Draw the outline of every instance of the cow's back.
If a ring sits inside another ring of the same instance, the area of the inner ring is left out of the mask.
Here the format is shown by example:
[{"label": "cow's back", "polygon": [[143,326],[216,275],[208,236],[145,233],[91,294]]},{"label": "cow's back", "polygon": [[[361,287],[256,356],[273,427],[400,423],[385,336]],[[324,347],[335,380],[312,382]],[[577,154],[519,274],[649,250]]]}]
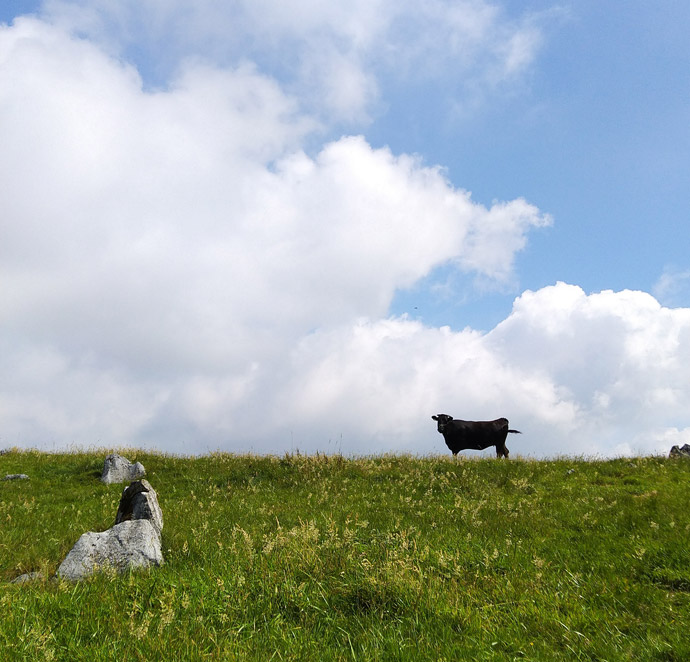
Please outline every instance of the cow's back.
[{"label": "cow's back", "polygon": [[508,429],[509,423],[508,419],[504,418],[500,418],[490,421],[466,421],[458,419],[454,419],[447,424],[451,429],[462,435],[483,434],[491,433]]}]

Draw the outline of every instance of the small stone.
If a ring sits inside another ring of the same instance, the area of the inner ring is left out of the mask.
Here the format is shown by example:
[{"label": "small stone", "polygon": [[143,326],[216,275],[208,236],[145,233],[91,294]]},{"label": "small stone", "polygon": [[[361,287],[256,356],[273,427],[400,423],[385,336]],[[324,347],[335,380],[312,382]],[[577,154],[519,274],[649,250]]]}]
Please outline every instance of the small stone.
[{"label": "small stone", "polygon": [[40,572],[36,571],[22,574],[10,582],[13,584],[22,584],[27,583],[33,581],[42,580],[46,577]]},{"label": "small stone", "polygon": [[25,474],[19,473],[21,474],[9,474],[4,477],[3,480],[28,480],[29,476]]},{"label": "small stone", "polygon": [[105,458],[101,481],[107,484],[118,483],[140,479],[144,477],[146,473],[143,465],[139,462],[133,463],[116,453],[112,453]]}]

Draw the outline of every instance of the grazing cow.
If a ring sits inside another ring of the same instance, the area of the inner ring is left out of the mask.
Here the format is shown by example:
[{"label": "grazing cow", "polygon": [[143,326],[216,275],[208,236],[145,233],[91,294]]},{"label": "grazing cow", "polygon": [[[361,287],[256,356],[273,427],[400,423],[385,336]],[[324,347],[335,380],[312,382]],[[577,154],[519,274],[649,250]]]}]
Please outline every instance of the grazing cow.
[{"label": "grazing cow", "polygon": [[482,450],[492,446],[496,447],[496,456],[508,458],[509,452],[505,444],[508,433],[521,433],[517,430],[509,429],[509,421],[505,418],[501,418],[491,421],[473,421],[455,420],[451,415],[439,414],[431,418],[438,422],[438,432],[442,434],[446,444],[454,456],[461,450]]}]

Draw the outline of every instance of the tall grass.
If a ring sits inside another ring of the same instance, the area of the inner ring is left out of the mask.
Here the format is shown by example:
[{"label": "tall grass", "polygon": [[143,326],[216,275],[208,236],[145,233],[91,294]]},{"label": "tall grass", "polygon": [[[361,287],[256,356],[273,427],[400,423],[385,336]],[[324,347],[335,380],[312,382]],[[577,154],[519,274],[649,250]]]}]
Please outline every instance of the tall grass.
[{"label": "tall grass", "polygon": [[191,459],[128,450],[127,457],[143,462],[163,508],[165,566],[120,577],[107,572],[76,584],[47,580],[17,586],[8,582],[21,573],[40,570],[49,578],[83,531],[107,529],[113,522],[122,486],[101,484],[98,480],[105,452],[54,454],[16,451],[0,457],[0,475],[23,472],[31,480],[0,482],[0,660],[674,660],[690,660],[690,511],[687,507],[690,461],[649,458],[598,461],[460,460],[447,457],[382,456],[352,459],[325,455],[270,457],[218,454]]}]

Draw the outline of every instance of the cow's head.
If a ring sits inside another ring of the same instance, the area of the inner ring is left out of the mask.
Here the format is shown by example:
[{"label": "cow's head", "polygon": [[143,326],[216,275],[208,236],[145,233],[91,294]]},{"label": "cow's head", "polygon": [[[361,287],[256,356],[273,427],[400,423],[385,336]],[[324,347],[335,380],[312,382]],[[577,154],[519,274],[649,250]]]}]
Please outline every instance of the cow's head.
[{"label": "cow's head", "polygon": [[447,424],[454,419],[452,416],[444,414],[432,415],[432,419],[438,422],[438,432],[443,433]]}]

